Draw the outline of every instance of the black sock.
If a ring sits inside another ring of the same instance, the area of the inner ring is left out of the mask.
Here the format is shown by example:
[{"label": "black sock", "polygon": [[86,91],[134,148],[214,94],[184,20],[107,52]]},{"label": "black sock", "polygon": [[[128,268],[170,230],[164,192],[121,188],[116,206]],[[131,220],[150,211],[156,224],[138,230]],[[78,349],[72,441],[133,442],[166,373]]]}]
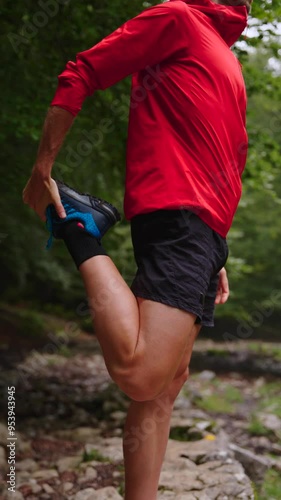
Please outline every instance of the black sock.
[{"label": "black sock", "polygon": [[100,240],[91,235],[84,229],[78,225],[78,221],[72,220],[62,225],[60,229],[60,236],[64,241],[66,245],[68,250],[74,261],[77,268],[85,261],[94,256],[99,255],[108,255],[102,245]]}]

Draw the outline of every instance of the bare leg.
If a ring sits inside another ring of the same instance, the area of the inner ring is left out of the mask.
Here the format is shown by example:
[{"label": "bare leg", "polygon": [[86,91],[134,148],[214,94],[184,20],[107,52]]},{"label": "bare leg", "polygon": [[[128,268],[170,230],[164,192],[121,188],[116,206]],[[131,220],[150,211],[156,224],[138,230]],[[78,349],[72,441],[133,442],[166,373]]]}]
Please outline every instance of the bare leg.
[{"label": "bare leg", "polygon": [[96,256],[84,262],[79,269],[83,278],[92,312],[96,333],[102,349],[106,365],[114,381],[133,399],[140,401],[145,401],[153,399],[163,392],[173,379],[176,373],[193,327],[196,315],[152,301],[141,299],[137,300],[125,282],[110,258],[106,256]]},{"label": "bare leg", "polygon": [[129,409],[126,423],[123,443],[125,466],[125,500],[154,500],[157,496],[159,477],[164,457],[170,430],[170,420],[174,402],[177,396],[188,376],[188,367],[192,351],[194,341],[200,329],[200,325],[195,325],[190,336],[186,350],[175,377],[163,394],[153,401],[141,402],[132,401]]}]

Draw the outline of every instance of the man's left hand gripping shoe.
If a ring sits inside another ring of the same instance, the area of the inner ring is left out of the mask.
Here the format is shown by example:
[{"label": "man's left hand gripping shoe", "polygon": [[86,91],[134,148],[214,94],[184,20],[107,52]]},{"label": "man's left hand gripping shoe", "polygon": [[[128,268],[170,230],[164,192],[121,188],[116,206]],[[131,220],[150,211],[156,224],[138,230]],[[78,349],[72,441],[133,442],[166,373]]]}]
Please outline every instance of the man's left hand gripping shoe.
[{"label": "man's left hand gripping shoe", "polygon": [[112,226],[121,219],[119,212],[113,205],[99,198],[84,193],[80,193],[62,182],[56,181],[59,192],[67,217],[62,220],[56,213],[54,205],[48,205],[46,212],[47,222],[47,227],[51,234],[46,248],[50,248],[52,241],[52,237],[57,238],[61,238],[60,233],[63,224],[74,219],[81,223],[87,232],[99,240],[108,230]]}]

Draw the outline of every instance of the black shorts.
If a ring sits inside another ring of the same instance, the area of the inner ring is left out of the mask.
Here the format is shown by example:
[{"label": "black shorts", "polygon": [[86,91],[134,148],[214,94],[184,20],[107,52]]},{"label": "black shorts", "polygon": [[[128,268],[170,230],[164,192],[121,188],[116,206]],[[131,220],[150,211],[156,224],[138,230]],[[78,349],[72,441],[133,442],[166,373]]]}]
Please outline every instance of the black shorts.
[{"label": "black shorts", "polygon": [[135,258],[138,269],[132,284],[131,289],[136,296],[165,304],[197,315],[196,322],[206,326],[214,326],[214,314],[215,300],[218,282],[218,272],[226,263],[228,256],[227,240],[214,231],[195,214],[189,210],[159,210],[154,212],[135,216],[131,221],[131,232]]}]

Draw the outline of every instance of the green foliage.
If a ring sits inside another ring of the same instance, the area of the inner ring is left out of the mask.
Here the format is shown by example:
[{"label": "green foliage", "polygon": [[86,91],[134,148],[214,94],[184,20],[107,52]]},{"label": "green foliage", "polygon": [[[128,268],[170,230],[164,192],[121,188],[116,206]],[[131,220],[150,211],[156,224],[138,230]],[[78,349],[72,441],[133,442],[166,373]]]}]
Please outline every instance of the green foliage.
[{"label": "green foliage", "polygon": [[281,484],[281,478],[280,473],[271,469],[272,470],[268,470],[265,476],[265,479],[260,492],[257,493],[257,500],[279,500],[280,498]]},{"label": "green foliage", "polygon": [[100,462],[109,462],[110,460],[109,458],[104,456],[96,449],[93,449],[89,452],[84,451],[83,457],[82,461],[85,462],[95,461]]},{"label": "green foliage", "polygon": [[272,436],[272,432],[263,425],[258,418],[254,415],[253,415],[249,424],[247,428],[248,432],[253,435],[258,436]]},{"label": "green foliage", "polygon": [[[72,1],[56,3],[57,12],[53,15],[41,7],[44,3],[3,0],[2,5],[2,30],[0,50],[1,56],[0,78],[3,83],[1,92],[0,207],[2,215],[0,223],[0,252],[1,270],[0,291],[6,300],[16,303],[21,299],[59,305],[75,312],[84,295],[81,280],[61,242],[55,242],[52,251],[46,251],[47,232],[44,225],[33,212],[22,204],[21,193],[30,173],[35,157],[44,117],[57,85],[57,77],[68,60],[74,60],[75,54],[92,46],[128,19],[156,1],[141,4],[135,0],[128,2],[121,0],[82,2]],[[254,0],[251,24],[257,27],[256,37],[242,38],[244,45],[237,45],[235,50],[243,64],[243,70],[248,91],[248,126],[250,145],[248,161],[244,176],[244,194],[229,237],[230,255],[228,267],[233,297],[226,306],[219,309],[220,313],[245,316],[268,302],[272,290],[281,289],[279,266],[281,242],[280,226],[281,206],[281,153],[280,149],[281,111],[281,76],[270,68],[267,61],[280,56],[280,39],[277,35],[276,26],[281,17],[281,7],[278,1]],[[121,210],[124,188],[125,158],[130,78],[103,92],[98,92],[85,103],[55,163],[54,176],[72,184],[83,191],[92,192],[111,201]],[[129,284],[135,272],[129,226],[124,219],[104,240],[106,248]],[[87,155],[79,155],[79,146],[85,134],[94,130],[102,133],[102,137]],[[102,128],[102,120],[108,120],[110,126],[106,132]],[[280,312],[281,304],[276,304],[273,311]]]},{"label": "green foliage", "polygon": [[259,393],[261,397],[259,405],[260,410],[270,413],[274,414],[280,418],[281,418],[281,408],[280,385],[280,381],[276,382],[272,382],[267,384],[260,388]]}]

